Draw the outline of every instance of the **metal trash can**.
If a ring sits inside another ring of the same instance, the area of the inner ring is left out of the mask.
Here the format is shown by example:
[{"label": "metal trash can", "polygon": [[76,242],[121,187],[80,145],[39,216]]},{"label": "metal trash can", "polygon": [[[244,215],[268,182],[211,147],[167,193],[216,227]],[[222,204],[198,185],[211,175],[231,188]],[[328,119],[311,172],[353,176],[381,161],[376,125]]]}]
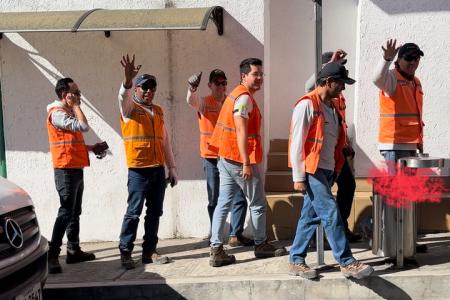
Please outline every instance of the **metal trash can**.
[{"label": "metal trash can", "polygon": [[[397,267],[404,267],[404,258],[414,258],[416,251],[417,228],[416,223],[416,206],[413,202],[410,207],[394,207],[389,205],[384,201],[382,196],[373,191],[373,237],[372,252],[376,255],[396,259],[396,263]],[[401,172],[406,167],[414,169],[425,168],[440,168],[444,166],[444,159],[430,157],[426,154],[419,154],[419,157],[406,157],[398,160],[398,165]],[[378,181],[374,178],[374,185]]]}]

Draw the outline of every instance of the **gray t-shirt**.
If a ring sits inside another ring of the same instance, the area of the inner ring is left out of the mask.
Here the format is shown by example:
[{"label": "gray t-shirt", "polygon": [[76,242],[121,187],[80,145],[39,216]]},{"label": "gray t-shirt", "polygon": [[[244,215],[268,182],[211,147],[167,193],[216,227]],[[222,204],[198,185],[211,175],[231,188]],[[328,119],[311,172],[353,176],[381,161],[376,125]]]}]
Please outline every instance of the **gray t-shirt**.
[{"label": "gray t-shirt", "polygon": [[335,160],[334,156],[335,152],[335,148],[338,140],[339,132],[339,122],[337,114],[334,108],[328,106],[321,102],[321,107],[323,111],[325,120],[324,131],[323,145],[322,146],[318,168],[334,171],[335,167]]}]

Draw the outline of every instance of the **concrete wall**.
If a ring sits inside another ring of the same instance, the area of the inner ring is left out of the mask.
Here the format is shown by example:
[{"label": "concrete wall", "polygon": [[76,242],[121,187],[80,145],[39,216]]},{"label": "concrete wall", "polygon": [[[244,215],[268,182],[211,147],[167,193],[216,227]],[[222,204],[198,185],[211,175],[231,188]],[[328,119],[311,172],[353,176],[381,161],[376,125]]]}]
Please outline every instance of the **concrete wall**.
[{"label": "concrete wall", "polygon": [[[111,147],[111,154],[100,161],[91,155],[91,167],[85,169],[85,185],[83,209],[81,220],[81,239],[85,241],[94,240],[117,240],[123,215],[126,207],[127,191],[126,187],[127,177],[123,145],[120,137],[119,114],[117,99],[118,88],[123,78],[123,71],[119,63],[122,53],[136,53],[138,63],[143,64],[142,71],[157,75],[158,89],[155,102],[163,106],[173,144],[180,182],[176,188],[167,190],[164,212],[160,229],[160,237],[188,236],[199,237],[208,235],[209,223],[206,207],[207,203],[206,188],[199,154],[197,121],[195,112],[188,107],[185,101],[188,77],[194,72],[203,71],[205,75],[200,90],[203,95],[208,92],[206,84],[209,71],[217,67],[224,69],[228,77],[231,88],[239,82],[239,61],[250,56],[263,57],[263,1],[82,1],[1,1],[0,11],[83,10],[99,7],[115,9],[179,7],[200,7],[222,5],[227,12],[224,17],[225,31],[223,36],[218,36],[215,26],[211,21],[206,31],[172,31],[112,32],[111,38],[105,38],[102,32],[86,33],[45,33],[5,34],[0,42],[1,78],[7,159],[8,177],[30,193],[35,203],[43,234],[49,238],[59,203],[55,189],[45,125],[46,114],[45,106],[55,98],[54,85],[57,79],[63,76],[70,76],[78,83],[83,95],[84,109],[92,129],[85,137],[89,144],[105,139]],[[138,235],[142,236],[142,223]],[[259,94],[258,99],[263,99],[263,93]]]},{"label": "concrete wall", "polygon": [[[381,46],[390,38],[396,38],[400,43],[413,42],[418,44],[425,54],[421,61],[416,74],[422,82],[424,93],[424,110],[423,117],[425,124],[424,150],[433,156],[450,157],[450,137],[448,130],[450,123],[448,116],[450,109],[450,81],[450,58],[448,54],[450,29],[449,23],[450,17],[450,2],[445,0],[430,0],[426,1],[414,0],[393,1],[383,0],[362,0],[359,5],[358,28],[358,63],[357,70],[355,122],[356,126],[356,137],[358,149],[356,159],[357,175],[367,175],[367,171],[373,164],[377,164],[381,158],[377,146],[378,122],[378,92],[372,81],[374,67],[382,57]],[[444,171],[448,173],[448,165]]]}]

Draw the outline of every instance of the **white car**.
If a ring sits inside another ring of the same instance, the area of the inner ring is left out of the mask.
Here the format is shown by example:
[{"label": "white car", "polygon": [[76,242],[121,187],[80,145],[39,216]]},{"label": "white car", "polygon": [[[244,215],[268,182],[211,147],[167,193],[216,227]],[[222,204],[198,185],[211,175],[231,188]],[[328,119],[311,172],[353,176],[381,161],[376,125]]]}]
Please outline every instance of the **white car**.
[{"label": "white car", "polygon": [[42,300],[42,289],[47,277],[47,261],[48,241],[41,235],[33,204],[29,195],[21,188],[0,176],[0,299],[8,300],[13,299],[20,300],[25,299]]}]

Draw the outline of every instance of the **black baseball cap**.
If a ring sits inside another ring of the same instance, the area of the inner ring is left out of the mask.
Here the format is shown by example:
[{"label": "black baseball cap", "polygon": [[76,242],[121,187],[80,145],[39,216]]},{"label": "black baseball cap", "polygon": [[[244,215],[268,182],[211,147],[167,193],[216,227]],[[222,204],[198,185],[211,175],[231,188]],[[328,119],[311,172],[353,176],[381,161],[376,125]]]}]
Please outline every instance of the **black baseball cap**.
[{"label": "black baseball cap", "polygon": [[219,69],[216,69],[212,70],[209,77],[209,81],[210,83],[219,78],[226,80],[227,80],[227,78],[224,71],[223,71]]},{"label": "black baseball cap", "polygon": [[143,86],[146,82],[151,87],[156,87],[157,85],[156,79],[155,76],[148,74],[141,74],[135,81],[135,85],[136,87]]},{"label": "black baseball cap", "polygon": [[424,52],[414,43],[405,43],[405,44],[401,46],[398,53],[398,57],[401,58],[410,55],[417,55],[424,56]]},{"label": "black baseball cap", "polygon": [[345,66],[339,63],[333,62],[325,65],[322,69],[318,74],[317,79],[331,78],[336,79],[342,80],[347,84],[351,85],[355,83],[356,81],[348,76],[348,71],[345,67]]}]

